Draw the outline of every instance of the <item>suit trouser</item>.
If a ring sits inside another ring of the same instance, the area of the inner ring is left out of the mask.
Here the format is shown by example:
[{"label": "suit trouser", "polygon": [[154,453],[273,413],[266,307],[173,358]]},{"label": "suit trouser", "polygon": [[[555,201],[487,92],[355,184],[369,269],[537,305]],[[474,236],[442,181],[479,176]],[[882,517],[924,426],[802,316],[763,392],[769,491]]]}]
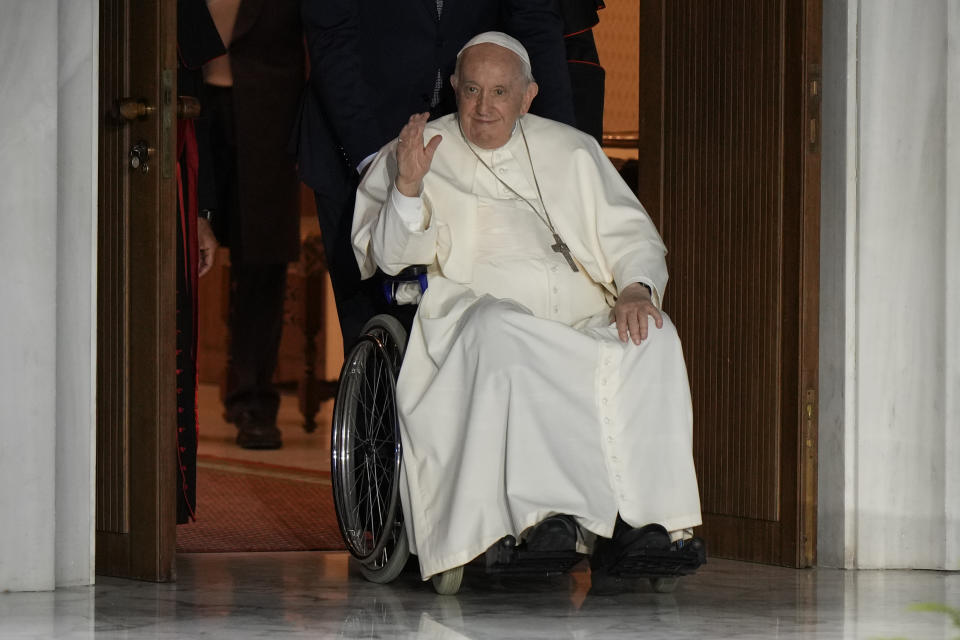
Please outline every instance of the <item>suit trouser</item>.
[{"label": "suit trouser", "polygon": [[379,275],[366,280],[361,280],[358,264],[354,255],[350,238],[357,180],[353,179],[349,187],[346,199],[340,200],[315,193],[318,216],[325,250],[328,271],[330,276],[343,339],[344,351],[348,350],[360,335],[363,327],[375,314],[389,312],[388,306],[381,290],[381,279]]},{"label": "suit trouser", "polygon": [[230,278],[230,301],[229,318],[230,340],[227,391],[224,403],[228,415],[235,420],[249,421],[258,424],[275,424],[279,403],[279,394],[272,382],[277,363],[282,330],[287,264],[247,264],[232,258]]},{"label": "suit trouser", "polygon": [[[241,248],[243,244],[241,211],[237,181],[237,150],[231,89],[204,85],[204,109],[210,122],[210,140],[219,208],[214,220],[220,233],[226,237],[231,251],[229,321],[230,339],[226,397],[224,403],[228,418],[241,424],[275,424],[280,395],[271,383],[277,363],[282,328],[287,266],[286,262],[270,263],[245,261]],[[257,212],[266,215],[270,212]]]}]

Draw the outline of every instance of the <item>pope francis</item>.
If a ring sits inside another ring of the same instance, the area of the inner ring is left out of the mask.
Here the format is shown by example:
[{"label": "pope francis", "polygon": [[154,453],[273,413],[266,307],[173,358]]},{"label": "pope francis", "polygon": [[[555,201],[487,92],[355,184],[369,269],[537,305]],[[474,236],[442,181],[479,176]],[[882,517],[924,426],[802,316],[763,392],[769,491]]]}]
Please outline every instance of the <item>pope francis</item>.
[{"label": "pope francis", "polygon": [[692,413],[685,365],[676,330],[660,306],[667,280],[664,246],[650,218],[592,138],[572,128],[526,113],[537,92],[523,45],[503,33],[491,32],[474,37],[461,51],[452,80],[459,112],[427,123],[427,114],[413,114],[396,139],[382,149],[359,187],[352,232],[355,253],[365,278],[378,268],[391,275],[414,263],[429,265],[429,286],[419,304],[396,387],[403,446],[402,507],[411,549],[418,555],[423,579],[469,562],[507,534],[534,544],[538,530],[562,517],[571,523],[578,548],[595,546],[594,560],[605,549],[613,562],[639,544],[682,545],[702,519],[692,455]]}]

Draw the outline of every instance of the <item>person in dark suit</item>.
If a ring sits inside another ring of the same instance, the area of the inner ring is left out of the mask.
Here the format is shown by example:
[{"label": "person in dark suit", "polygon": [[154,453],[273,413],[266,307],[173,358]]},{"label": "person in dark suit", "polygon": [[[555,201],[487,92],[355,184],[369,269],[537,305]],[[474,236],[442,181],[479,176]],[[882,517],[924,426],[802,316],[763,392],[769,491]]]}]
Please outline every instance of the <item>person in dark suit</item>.
[{"label": "person in dark suit", "polygon": [[231,266],[230,309],[229,313],[230,345],[224,415],[238,427],[237,443],[246,449],[274,449],[283,445],[276,420],[280,397],[272,382],[278,358],[288,263],[299,258],[300,187],[293,158],[288,154],[287,143],[296,118],[306,74],[299,0],[206,0],[228,54],[205,64],[203,105],[210,124],[219,209],[214,215],[215,227],[230,250]]},{"label": "person in dark suit", "polygon": [[592,29],[599,23],[598,11],[605,7],[603,0],[559,0],[560,12],[563,19],[567,60],[571,81],[577,128],[589,134],[602,144],[603,113],[604,105],[605,71],[601,65]]},{"label": "person in dark suit", "polygon": [[563,23],[554,0],[303,0],[302,12],[311,66],[310,78],[301,108],[299,125],[294,134],[301,179],[315,191],[318,214],[345,347],[352,344],[369,318],[384,309],[377,278],[361,281],[349,238],[358,177],[374,154],[400,130],[412,113],[429,112],[434,118],[457,110],[449,82],[459,49],[476,33],[497,29],[519,38],[531,54],[532,70],[541,90],[531,109],[536,114],[574,125],[574,114],[563,37]]}]

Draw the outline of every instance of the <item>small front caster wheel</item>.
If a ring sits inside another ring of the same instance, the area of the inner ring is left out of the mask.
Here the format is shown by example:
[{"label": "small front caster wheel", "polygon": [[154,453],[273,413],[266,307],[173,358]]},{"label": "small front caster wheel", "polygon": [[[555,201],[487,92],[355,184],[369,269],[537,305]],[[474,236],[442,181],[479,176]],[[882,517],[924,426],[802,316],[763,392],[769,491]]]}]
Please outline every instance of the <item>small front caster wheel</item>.
[{"label": "small front caster wheel", "polygon": [[464,567],[460,566],[432,576],[431,580],[436,593],[443,595],[455,595],[459,590],[462,582]]}]

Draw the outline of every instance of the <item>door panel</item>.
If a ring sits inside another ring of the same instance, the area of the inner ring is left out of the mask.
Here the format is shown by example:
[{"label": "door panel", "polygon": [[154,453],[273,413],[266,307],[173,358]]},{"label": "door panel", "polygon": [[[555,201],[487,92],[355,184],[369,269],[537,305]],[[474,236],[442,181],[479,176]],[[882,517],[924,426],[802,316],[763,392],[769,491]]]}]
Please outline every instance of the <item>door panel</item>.
[{"label": "door panel", "polygon": [[[97,467],[96,570],[101,574],[152,580],[174,579],[176,434],[175,417],[175,243],[176,223],[174,171],[176,71],[176,3],[162,0],[100,0],[100,66],[98,244]],[[150,151],[147,171],[131,168],[128,155],[132,145],[142,141]]]},{"label": "door panel", "polygon": [[811,88],[819,69],[820,10],[818,0],[726,0],[704,3],[643,0],[640,19],[640,198],[657,222],[666,243],[671,280],[665,304],[683,339],[694,402],[694,449],[704,513],[704,532],[711,555],[805,567],[814,561],[816,449],[816,360],[819,170],[818,144],[819,87]]}]

